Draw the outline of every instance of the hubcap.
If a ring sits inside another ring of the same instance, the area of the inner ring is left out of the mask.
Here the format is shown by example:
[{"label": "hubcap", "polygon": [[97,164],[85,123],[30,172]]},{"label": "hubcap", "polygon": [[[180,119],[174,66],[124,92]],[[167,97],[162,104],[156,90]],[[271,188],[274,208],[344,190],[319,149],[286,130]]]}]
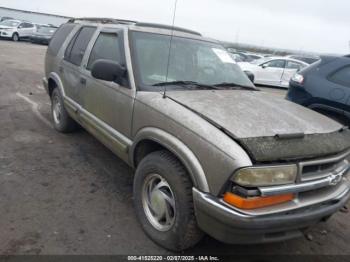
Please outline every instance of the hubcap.
[{"label": "hubcap", "polygon": [[56,95],[53,99],[52,104],[53,102],[53,117],[56,124],[60,124],[62,115],[62,107],[59,99]]},{"label": "hubcap", "polygon": [[157,230],[162,231],[167,231],[173,226],[175,219],[176,213],[175,204],[175,200],[174,195],[168,183],[164,178],[157,174],[150,174],[145,180],[143,187],[142,198],[142,202],[145,214],[148,220]]}]

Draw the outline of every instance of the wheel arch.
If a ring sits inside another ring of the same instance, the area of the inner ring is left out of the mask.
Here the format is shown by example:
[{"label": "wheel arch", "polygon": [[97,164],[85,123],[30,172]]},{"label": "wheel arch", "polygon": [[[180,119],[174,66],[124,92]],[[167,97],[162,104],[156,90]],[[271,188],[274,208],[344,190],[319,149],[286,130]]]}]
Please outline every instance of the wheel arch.
[{"label": "wheel arch", "polygon": [[49,74],[48,81],[48,91],[51,98],[52,93],[54,89],[54,88],[58,88],[62,96],[65,97],[65,93],[64,91],[62,82],[60,78],[56,73],[53,72]]},{"label": "wheel arch", "polygon": [[195,187],[204,192],[210,192],[207,180],[203,169],[199,161],[192,151],[182,142],[179,139],[163,130],[156,128],[148,127],[139,131],[135,137],[134,142],[129,151],[129,156],[131,165],[136,168],[138,164],[142,159],[142,158],[155,151],[165,149],[175,155],[184,166],[188,172],[193,183]]}]

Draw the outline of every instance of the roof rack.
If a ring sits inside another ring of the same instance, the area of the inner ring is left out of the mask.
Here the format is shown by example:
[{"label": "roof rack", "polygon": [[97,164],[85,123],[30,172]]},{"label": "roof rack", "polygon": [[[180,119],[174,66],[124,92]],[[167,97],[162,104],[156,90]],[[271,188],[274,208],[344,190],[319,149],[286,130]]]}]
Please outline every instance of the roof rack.
[{"label": "roof rack", "polygon": [[200,33],[195,31],[179,27],[165,25],[161,24],[151,23],[147,23],[139,22],[141,23],[136,23],[135,26],[146,27],[158,28],[162,29],[166,29],[179,31],[183,32],[200,36],[203,36]]},{"label": "roof rack", "polygon": [[68,21],[69,23],[73,23],[77,21],[85,21],[97,23],[108,24],[133,24],[137,23],[136,21],[119,19],[111,18],[92,18],[86,17],[88,18],[73,18]]}]

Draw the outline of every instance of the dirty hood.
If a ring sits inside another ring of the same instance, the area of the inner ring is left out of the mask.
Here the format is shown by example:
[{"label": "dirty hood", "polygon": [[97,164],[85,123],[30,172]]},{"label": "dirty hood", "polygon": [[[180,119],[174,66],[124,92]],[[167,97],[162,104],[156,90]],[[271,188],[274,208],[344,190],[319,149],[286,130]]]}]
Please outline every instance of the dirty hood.
[{"label": "dirty hood", "polygon": [[[231,90],[214,91],[210,90],[203,91],[178,91],[168,92],[166,96],[199,115],[228,134],[234,139],[244,146],[254,159],[258,161],[263,161],[298,158],[299,157],[312,157],[330,154],[337,153],[350,147],[350,139],[349,132],[344,131],[342,125],[320,114],[271,94],[267,94],[259,91]],[[306,148],[306,146],[312,147],[311,150]],[[323,141],[325,138],[328,142]],[[299,148],[296,148],[298,143]]]}]

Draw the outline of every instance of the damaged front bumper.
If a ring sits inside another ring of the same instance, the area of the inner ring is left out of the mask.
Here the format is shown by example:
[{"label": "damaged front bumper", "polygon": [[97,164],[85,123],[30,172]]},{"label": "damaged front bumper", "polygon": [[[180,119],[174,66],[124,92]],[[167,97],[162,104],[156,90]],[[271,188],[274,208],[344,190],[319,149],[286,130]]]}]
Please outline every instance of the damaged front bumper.
[{"label": "damaged front bumper", "polygon": [[[285,186],[263,187],[258,189],[262,196],[269,196],[287,193],[292,193],[296,196],[294,200],[284,203],[267,207],[249,210],[243,210],[225,203],[222,199],[200,191],[193,189],[194,204],[199,227],[204,231],[213,237],[223,242],[234,244],[249,244],[281,241],[301,236],[303,230],[319,222],[327,219],[345,205],[350,198],[349,158],[350,152],[347,152],[330,158],[298,163],[299,167],[298,182],[292,185]],[[325,170],[321,170],[324,166]]]}]

